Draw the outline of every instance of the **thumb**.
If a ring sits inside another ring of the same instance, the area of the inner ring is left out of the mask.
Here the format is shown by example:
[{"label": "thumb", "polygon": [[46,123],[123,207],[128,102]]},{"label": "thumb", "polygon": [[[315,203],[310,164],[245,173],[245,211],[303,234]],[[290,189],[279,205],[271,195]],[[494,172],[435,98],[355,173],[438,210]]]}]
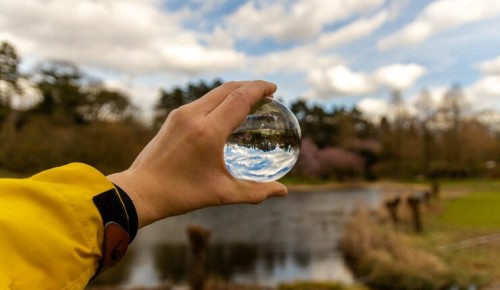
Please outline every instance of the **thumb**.
[{"label": "thumb", "polygon": [[237,181],[239,187],[238,192],[241,193],[234,197],[237,199],[233,202],[240,203],[247,203],[256,204],[260,203],[269,197],[276,196],[287,196],[288,191],[287,187],[281,183],[277,182],[269,182],[263,183],[251,181],[241,180]]}]

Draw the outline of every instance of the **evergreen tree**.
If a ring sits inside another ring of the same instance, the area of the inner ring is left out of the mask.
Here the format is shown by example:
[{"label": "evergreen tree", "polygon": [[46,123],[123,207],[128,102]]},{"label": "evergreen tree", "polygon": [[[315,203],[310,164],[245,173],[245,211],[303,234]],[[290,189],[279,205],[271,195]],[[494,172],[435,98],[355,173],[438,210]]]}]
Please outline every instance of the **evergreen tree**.
[{"label": "evergreen tree", "polygon": [[208,84],[203,81],[196,83],[188,83],[187,88],[176,87],[171,90],[166,90],[162,89],[160,92],[160,97],[155,107],[154,118],[153,122],[155,128],[160,128],[167,117],[172,111],[183,105],[187,104],[200,98],[213,89],[219,86],[223,83],[220,79],[216,79],[210,84]]},{"label": "evergreen tree", "polygon": [[[3,149],[8,146],[12,141],[15,128],[15,113],[12,107],[12,101],[15,94],[22,94],[22,91],[19,85],[20,74],[18,69],[20,61],[20,59],[14,47],[9,42],[1,42],[0,45],[0,122],[2,130],[1,135]],[[0,162],[2,158],[0,153]]]}]

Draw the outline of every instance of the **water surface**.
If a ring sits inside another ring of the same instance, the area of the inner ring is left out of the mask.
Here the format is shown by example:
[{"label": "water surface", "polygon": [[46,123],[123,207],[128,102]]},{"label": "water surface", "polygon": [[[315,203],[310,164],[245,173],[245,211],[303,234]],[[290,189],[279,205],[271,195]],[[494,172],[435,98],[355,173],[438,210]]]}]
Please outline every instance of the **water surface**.
[{"label": "water surface", "polygon": [[304,193],[291,193],[285,198],[271,198],[258,205],[233,205],[199,210],[188,214],[167,219],[140,230],[137,238],[131,246],[126,257],[117,268],[102,276],[97,283],[152,286],[166,281],[183,284],[189,275],[189,261],[190,257],[186,231],[188,225],[195,224],[209,229],[212,233],[209,244],[208,255],[208,270],[210,275],[242,283],[256,283],[266,285],[275,285],[280,282],[298,280],[331,280],[349,283],[354,281],[338,250],[338,243],[347,214],[359,203],[369,206],[376,206],[381,198],[379,192],[373,189],[353,189],[330,192]]}]

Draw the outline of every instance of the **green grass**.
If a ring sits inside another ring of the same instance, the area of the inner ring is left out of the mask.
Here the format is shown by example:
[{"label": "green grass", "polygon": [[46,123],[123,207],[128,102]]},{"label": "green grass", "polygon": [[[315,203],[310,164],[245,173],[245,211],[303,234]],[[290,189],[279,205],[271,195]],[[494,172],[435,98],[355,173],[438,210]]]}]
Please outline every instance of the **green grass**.
[{"label": "green grass", "polygon": [[449,201],[443,214],[440,218],[440,221],[452,225],[467,227],[472,227],[478,229],[500,229],[500,191],[482,191],[478,192],[472,192],[461,198],[454,199]]},{"label": "green grass", "polygon": [[495,257],[500,256],[500,244],[496,242],[454,250],[440,250],[440,246],[452,245],[467,240],[500,232],[500,180],[485,180],[477,179],[459,181],[453,180],[441,181],[442,197],[437,206],[440,210],[436,212],[427,212],[424,223],[426,231],[422,236],[414,236],[412,239],[415,245],[423,248],[439,256],[448,266],[460,285],[475,284],[481,286],[485,286],[496,280],[500,279],[500,265]]},{"label": "green grass", "polygon": [[446,181],[442,183],[443,192],[462,192],[457,196],[444,196],[446,200],[444,203],[444,211],[438,220],[445,224],[469,228],[480,229],[500,229],[500,181],[482,180],[467,180],[465,181]]},{"label": "green grass", "polygon": [[500,180],[488,179],[468,179],[464,180],[445,180],[441,181],[441,182],[445,188],[449,187],[450,188],[462,188],[470,191],[490,189],[493,190],[500,190]]}]

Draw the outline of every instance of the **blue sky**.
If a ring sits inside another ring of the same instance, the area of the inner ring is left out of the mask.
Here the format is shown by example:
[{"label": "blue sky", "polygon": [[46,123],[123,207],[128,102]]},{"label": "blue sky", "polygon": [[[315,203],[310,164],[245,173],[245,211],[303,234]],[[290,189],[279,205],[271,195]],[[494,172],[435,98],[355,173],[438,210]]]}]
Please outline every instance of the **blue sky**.
[{"label": "blue sky", "polygon": [[277,95],[289,102],[301,97],[326,106],[357,106],[370,115],[376,116],[385,113],[390,91],[401,90],[410,109],[418,94],[424,88],[429,89],[437,103],[448,87],[455,83],[461,84],[474,111],[500,107],[500,0],[447,0],[425,1],[392,0],[152,0],[94,1],[90,0],[18,0],[0,2],[0,40],[6,40],[14,44],[23,58],[23,70],[29,71],[37,61],[48,58],[74,61],[90,74],[100,77],[109,86],[118,88],[130,94],[135,102],[147,113],[157,100],[159,89],[185,84],[189,81],[212,80],[264,79],[278,83]]}]

